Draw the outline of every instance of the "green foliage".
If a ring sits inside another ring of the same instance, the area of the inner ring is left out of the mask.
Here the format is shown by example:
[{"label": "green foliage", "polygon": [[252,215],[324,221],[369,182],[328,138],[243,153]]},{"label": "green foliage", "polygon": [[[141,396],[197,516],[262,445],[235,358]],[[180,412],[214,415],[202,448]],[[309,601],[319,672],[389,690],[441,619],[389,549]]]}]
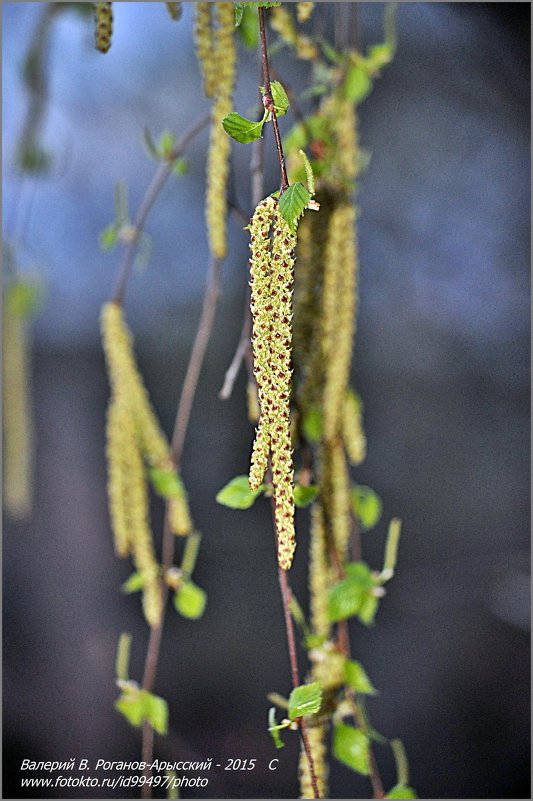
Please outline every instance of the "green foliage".
[{"label": "green foliage", "polygon": [[281,196],[279,200],[279,211],[288,224],[291,229],[295,230],[298,221],[311,199],[310,193],[299,181],[289,186]]},{"label": "green foliage", "polygon": [[305,486],[301,485],[296,485],[294,488],[294,502],[297,507],[302,507],[304,508],[308,506],[314,501],[318,494],[319,490],[318,486],[314,485]]},{"label": "green foliage", "polygon": [[[271,81],[271,96],[277,116],[283,116],[287,111],[290,105],[288,97],[284,88],[279,81]],[[261,85],[260,89],[263,96],[265,95],[265,87]]]},{"label": "green foliage", "polygon": [[252,491],[249,486],[248,476],[242,475],[234,478],[223,488],[219,491],[216,497],[217,502],[232,509],[246,509],[252,506],[256,499],[265,489],[265,485],[262,485],[257,491]]},{"label": "green foliage", "polygon": [[293,689],[289,697],[288,717],[292,721],[300,717],[317,713],[319,711],[322,699],[322,690],[318,682],[299,686]]},{"label": "green foliage", "polygon": [[355,103],[359,103],[366,98],[372,89],[372,82],[369,76],[366,64],[359,61],[350,66],[347,72],[343,88],[345,97]]},{"label": "green foliage", "polygon": [[239,4],[244,7],[240,16],[240,24],[236,27],[238,27],[240,37],[246,47],[254,50],[257,46],[259,41],[259,33],[257,8],[247,4]]},{"label": "green foliage", "polygon": [[345,565],[346,578],[336,583],[331,587],[328,598],[328,615],[331,622],[336,622],[356,615],[359,620],[367,625],[373,622],[378,603],[378,599],[374,592],[378,583],[368,566],[363,562],[356,562]]},{"label": "green foliage", "polygon": [[177,611],[185,618],[195,620],[200,618],[204,613],[207,601],[207,596],[204,590],[203,590],[189,579],[188,581],[183,582],[175,594],[174,599],[174,604]]},{"label": "green foliage", "polygon": [[414,789],[406,785],[397,784],[386,794],[385,798],[390,799],[416,799],[417,795]]},{"label": "green foliage", "polygon": [[251,121],[235,112],[230,112],[222,121],[223,129],[234,139],[243,144],[250,143],[262,137],[262,129],[267,117],[267,112],[261,121],[256,122]]},{"label": "green foliage", "polygon": [[241,25],[245,12],[252,9],[257,11],[257,8],[268,8],[282,5],[281,2],[242,2],[238,3],[235,3],[235,26],[237,27]]},{"label": "green foliage", "polygon": [[175,470],[167,470],[156,467],[153,467],[148,470],[149,479],[155,492],[160,496],[164,498],[173,498],[182,496],[184,493],[183,483]]},{"label": "green foliage", "polygon": [[377,691],[374,687],[360,662],[353,660],[346,660],[345,667],[345,678],[346,684],[352,688],[355,692],[368,695],[376,695]]},{"label": "green foliage", "polygon": [[126,719],[132,726],[140,727],[146,719],[157,733],[165,735],[168,730],[168,709],[167,702],[162,698],[139,688],[135,683],[128,683],[115,703],[115,707]]},{"label": "green foliage", "polygon": [[136,571],[130,575],[128,579],[123,583],[121,587],[121,591],[126,594],[131,594],[138,591],[142,590],[144,583],[144,578],[141,573]]},{"label": "green foliage", "polygon": [[369,766],[369,739],[362,729],[343,723],[339,723],[334,726],[332,751],[335,758],[342,763],[353,770],[363,775],[368,775],[370,771]]},{"label": "green foliage", "polygon": [[269,709],[269,723],[268,730],[277,749],[284,747],[284,743],[281,739],[279,732],[289,726],[291,722],[287,719],[280,724],[277,723],[275,706]]},{"label": "green foliage", "polygon": [[302,421],[302,431],[305,437],[309,442],[314,443],[319,442],[323,428],[323,416],[321,410],[316,406],[310,406],[305,412]]},{"label": "green foliage", "polygon": [[118,231],[117,225],[114,223],[110,223],[99,235],[99,245],[104,252],[109,252],[113,250],[118,243],[117,235]]},{"label": "green foliage", "polygon": [[353,511],[359,522],[363,531],[367,531],[373,528],[379,522],[382,512],[382,501],[375,491],[369,487],[362,485],[355,485],[351,491],[352,507]]}]

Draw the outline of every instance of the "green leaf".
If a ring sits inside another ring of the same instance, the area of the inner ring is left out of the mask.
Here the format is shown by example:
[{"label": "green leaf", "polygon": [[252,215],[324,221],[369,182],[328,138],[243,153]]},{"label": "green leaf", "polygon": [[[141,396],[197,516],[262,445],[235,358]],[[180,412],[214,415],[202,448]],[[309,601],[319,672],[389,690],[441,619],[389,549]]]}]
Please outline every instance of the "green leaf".
[{"label": "green leaf", "polygon": [[372,606],[373,597],[371,593],[376,584],[369,567],[363,562],[346,564],[346,578],[338,582],[331,587],[328,598],[328,614],[331,622],[336,622],[356,615],[360,616],[363,609],[368,611],[367,605]]},{"label": "green leaf", "polygon": [[347,660],[345,664],[345,682],[356,692],[369,695],[376,695],[377,691],[373,686],[360,662],[353,660]]},{"label": "green leaf", "polygon": [[112,251],[116,247],[117,243],[117,227],[115,223],[110,223],[99,235],[99,244],[102,250],[106,252]]},{"label": "green leaf", "polygon": [[279,200],[279,211],[292,230],[295,230],[298,219],[300,218],[311,197],[308,191],[299,181],[290,186],[281,196]]},{"label": "green leaf", "polygon": [[144,579],[143,575],[139,572],[135,572],[130,575],[128,579],[122,584],[121,589],[122,593],[130,594],[139,591],[143,588],[144,584]]},{"label": "green leaf", "polygon": [[159,139],[157,148],[161,155],[164,160],[171,160],[173,153],[175,145],[175,137],[171,132],[167,131],[163,131]]},{"label": "green leaf", "polygon": [[372,88],[372,82],[368,74],[367,68],[361,64],[357,63],[352,65],[349,69],[346,76],[344,84],[344,92],[347,99],[355,103],[361,102],[370,92]]},{"label": "green leaf", "polygon": [[132,726],[140,727],[144,719],[144,703],[141,692],[138,688],[132,689],[127,688],[115,702],[115,707],[126,719]]},{"label": "green leaf", "polygon": [[184,158],[178,158],[174,163],[172,170],[174,175],[179,177],[185,174],[189,171],[189,162]]},{"label": "green leaf", "polygon": [[277,116],[283,116],[287,111],[290,105],[288,97],[284,88],[279,81],[271,81],[271,93]]},{"label": "green leaf", "polygon": [[174,604],[177,611],[184,617],[188,619],[199,619],[204,613],[207,601],[207,595],[201,588],[190,580],[183,583],[180,588],[176,593],[174,599]]},{"label": "green leaf", "polygon": [[396,784],[384,798],[391,799],[415,799],[418,797],[414,789],[406,785]]},{"label": "green leaf", "polygon": [[232,138],[241,143],[247,144],[261,138],[262,133],[262,129],[265,119],[257,122],[250,121],[235,112],[231,112],[221,121],[224,129]]},{"label": "green leaf", "polygon": [[369,775],[369,741],[363,730],[343,723],[338,723],[334,728],[332,751],[335,758],[342,763],[353,770],[363,775]]},{"label": "green leaf", "polygon": [[183,483],[175,470],[165,470],[157,467],[153,467],[148,470],[149,478],[155,492],[162,497],[167,498],[181,497],[184,493]]},{"label": "green leaf", "polygon": [[322,433],[323,426],[323,422],[321,410],[317,407],[311,407],[306,412],[302,421],[302,430],[306,439],[310,442],[316,442],[319,440]]},{"label": "green leaf", "polygon": [[382,501],[375,491],[369,487],[362,485],[357,485],[352,488],[351,495],[353,512],[359,521],[363,531],[367,531],[371,529],[379,522],[382,512]]},{"label": "green leaf", "polygon": [[305,508],[311,504],[317,496],[319,491],[318,486],[314,485],[305,486],[301,485],[296,485],[294,488],[294,502],[297,507]]},{"label": "green leaf", "polygon": [[[257,47],[259,40],[258,15],[256,8],[241,3],[235,5],[244,6],[243,13],[240,13],[240,24],[236,22],[236,27],[239,27],[239,32],[241,39],[246,47],[253,49]],[[237,21],[237,8],[235,14]]]},{"label": "green leaf", "polygon": [[364,597],[357,615],[359,620],[364,624],[368,626],[372,625],[379,605],[379,599],[375,596],[369,594]]},{"label": "green leaf", "polygon": [[389,64],[392,60],[394,53],[393,49],[390,44],[386,43],[376,44],[369,47],[366,59],[366,62],[370,71],[374,72]]},{"label": "green leaf", "polygon": [[248,476],[242,475],[234,478],[223,488],[219,491],[216,497],[217,502],[232,509],[246,509],[252,506],[258,496],[265,489],[263,484],[258,490],[252,491],[249,486]]},{"label": "green leaf", "polygon": [[376,582],[373,576],[370,568],[365,562],[358,561],[345,564],[345,571],[348,578],[359,585],[363,590],[369,590],[376,586]]},{"label": "green leaf", "polygon": [[168,707],[167,703],[164,699],[145,690],[142,690],[141,693],[143,697],[144,713],[144,717],[150,724],[154,730],[160,734],[166,735],[168,730]]},{"label": "green leaf", "polygon": [[241,24],[245,7],[245,4],[242,2],[238,3],[235,3],[234,13],[235,15],[235,27],[237,27]]},{"label": "green leaf", "polygon": [[284,744],[279,734],[280,730],[287,728],[290,722],[279,724],[277,723],[276,716],[276,711],[274,706],[269,709],[269,725],[268,730],[273,740],[274,744],[277,749],[284,747]]},{"label": "green leaf", "polygon": [[299,686],[293,689],[289,697],[289,703],[288,716],[291,721],[303,716],[317,713],[319,711],[322,699],[322,689],[318,682]]}]

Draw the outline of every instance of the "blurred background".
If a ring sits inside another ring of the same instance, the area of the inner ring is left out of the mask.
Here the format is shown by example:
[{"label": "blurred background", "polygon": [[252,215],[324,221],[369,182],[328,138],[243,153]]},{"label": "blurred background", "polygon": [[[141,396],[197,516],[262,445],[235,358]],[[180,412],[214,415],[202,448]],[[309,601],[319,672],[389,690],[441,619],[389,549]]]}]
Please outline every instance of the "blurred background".
[{"label": "blurred background", "polygon": [[[383,522],[364,541],[365,560],[380,569],[387,522],[396,515],[404,521],[398,568],[372,629],[351,624],[354,657],[363,663],[380,694],[368,703],[373,725],[387,737],[402,737],[411,763],[411,782],[422,798],[530,798],[529,784],[530,268],[530,5],[526,3],[404,3],[397,8],[399,51],[359,110],[361,145],[372,154],[358,194],[361,277],[354,382],[364,401],[368,456],[353,478],[377,490],[384,502]],[[21,760],[138,759],[140,736],[115,711],[114,657],[120,631],[133,633],[131,677],[140,678],[147,635],[137,597],[120,594],[131,567],[114,556],[106,503],[104,433],[108,388],[99,335],[99,309],[111,292],[121,253],[102,253],[97,236],[112,220],[115,182],[125,181],[133,215],[156,168],[141,146],[142,129],[182,131],[206,109],[191,37],[192,3],[186,3],[179,23],[168,19],[163,3],[116,3],[113,46],[105,57],[93,49],[92,25],[73,12],[59,14],[51,32],[48,65],[49,95],[41,139],[54,158],[47,178],[20,177],[13,160],[29,103],[22,79],[22,61],[46,3],[3,3],[3,235],[14,251],[23,275],[39,275],[45,299],[32,328],[32,406],[35,428],[34,507],[29,519],[4,518],[4,797],[99,797],[89,790],[20,790]],[[289,668],[275,566],[269,506],[265,501],[242,513],[216,505],[215,494],[233,475],[246,473],[253,431],[246,418],[244,374],[227,402],[216,397],[238,340],[247,272],[247,236],[233,218],[230,222],[231,252],[224,265],[222,297],[186,440],[183,469],[196,525],[204,537],[195,579],[210,595],[205,616],[195,623],[168,612],[156,692],[170,701],[170,735],[155,742],[159,759],[259,758],[254,772],[212,771],[209,788],[183,790],[184,798],[295,798],[297,738],[275,753],[267,729],[268,691],[289,692]],[[206,131],[188,149],[189,172],[168,182],[145,226],[152,243],[149,265],[131,278],[125,306],[140,365],[165,429],[170,433],[198,316],[208,260],[203,213]],[[256,99],[256,57],[242,47],[236,106],[244,114]],[[233,145],[233,198],[250,212],[249,147]],[[331,797],[368,797],[367,782],[338,763],[331,770]],[[358,3],[359,37],[364,45],[382,40],[383,5]],[[306,601],[306,511],[299,511],[300,542],[291,579],[297,596]],[[283,50],[274,65],[296,89],[305,87],[306,68]],[[266,133],[265,194],[278,188],[273,139]],[[376,748],[387,786],[395,782],[393,760],[387,747]],[[316,13],[330,31],[337,3],[319,3]],[[161,507],[153,505],[154,531],[161,532]],[[280,758],[278,772],[268,772],[268,760]]]}]

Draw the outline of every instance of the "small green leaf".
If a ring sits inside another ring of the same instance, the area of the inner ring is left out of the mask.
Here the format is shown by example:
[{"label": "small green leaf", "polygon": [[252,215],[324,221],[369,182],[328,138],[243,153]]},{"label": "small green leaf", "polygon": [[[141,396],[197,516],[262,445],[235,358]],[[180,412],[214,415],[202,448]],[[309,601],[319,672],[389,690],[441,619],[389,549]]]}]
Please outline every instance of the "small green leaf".
[{"label": "small green leaf", "polygon": [[281,196],[279,200],[279,211],[292,230],[295,230],[298,219],[300,218],[311,197],[308,191],[300,182],[296,182],[288,187],[288,188]]},{"label": "small green leaf", "polygon": [[364,624],[368,626],[372,625],[379,605],[379,599],[373,595],[369,594],[364,597],[357,615],[358,619]]},{"label": "small green leaf", "polygon": [[372,88],[372,82],[368,74],[367,68],[361,64],[357,63],[352,65],[349,69],[346,76],[344,84],[344,92],[347,99],[355,103],[361,102],[370,92]]},{"label": "small green leaf", "polygon": [[139,688],[129,689],[124,691],[115,703],[115,707],[126,719],[132,726],[140,727],[144,719],[144,702]]},{"label": "small green leaf", "polygon": [[377,71],[391,62],[394,54],[392,47],[387,43],[383,43],[381,44],[376,44],[369,47],[366,59],[366,62],[371,72]]},{"label": "small green leaf", "polygon": [[305,486],[301,485],[296,485],[294,488],[294,502],[297,507],[305,508],[311,504],[317,496],[319,491],[318,486],[314,485]]},{"label": "small green leaf", "polygon": [[230,508],[235,509],[246,509],[252,506],[258,496],[265,489],[263,484],[258,490],[252,491],[249,486],[248,476],[242,475],[234,478],[223,488],[219,491],[216,497],[217,502]]},{"label": "small green leaf", "polygon": [[128,579],[122,584],[121,589],[122,593],[130,594],[139,591],[143,588],[144,584],[144,578],[140,572],[135,572],[130,575]]},{"label": "small green leaf", "polygon": [[241,2],[239,3],[235,3],[234,13],[235,15],[235,27],[239,27],[242,21],[244,11],[245,7],[245,3]]},{"label": "small green leaf", "polygon": [[104,252],[108,252],[113,250],[117,244],[117,227],[115,223],[110,223],[99,235],[99,244],[101,248]]},{"label": "small green leaf", "polygon": [[271,93],[277,116],[283,116],[287,111],[290,105],[288,97],[284,88],[279,81],[271,81]]},{"label": "small green leaf", "polygon": [[150,724],[154,730],[160,734],[166,735],[168,730],[168,707],[167,703],[164,699],[145,690],[141,690],[141,694],[143,697],[144,717]]},{"label": "small green leaf", "polygon": [[336,759],[353,770],[363,775],[369,775],[369,741],[363,730],[343,723],[338,723],[334,728],[332,751]]},{"label": "small green leaf", "polygon": [[379,522],[382,512],[382,501],[375,491],[369,487],[361,485],[357,485],[352,488],[351,495],[353,511],[359,521],[363,531],[367,531],[373,528]]},{"label": "small green leaf", "polygon": [[398,784],[393,787],[385,797],[385,798],[390,799],[415,799],[418,797],[415,790],[407,785],[402,785]]},{"label": "small green leaf", "polygon": [[318,682],[305,685],[301,685],[293,689],[289,697],[289,703],[288,716],[290,720],[294,720],[305,715],[315,714],[319,711],[322,699],[322,690]]},{"label": "small green leaf", "polygon": [[273,740],[274,744],[277,749],[284,747],[284,743],[283,743],[279,734],[280,730],[287,728],[290,722],[278,724],[276,718],[276,711],[274,706],[269,709],[269,725],[268,730]]},{"label": "small green leaf", "polygon": [[153,467],[148,470],[149,478],[155,492],[162,497],[166,498],[181,497],[184,493],[183,483],[175,470],[165,470],[157,467]]},{"label": "small green leaf", "polygon": [[224,129],[232,138],[241,143],[247,144],[261,138],[264,119],[257,122],[250,121],[235,112],[231,112],[221,121]]},{"label": "small green leaf", "polygon": [[207,601],[207,595],[201,588],[190,580],[183,583],[180,588],[175,594],[174,603],[176,610],[184,617],[188,619],[198,619],[203,615]]},{"label": "small green leaf", "polygon": [[377,584],[372,574],[370,567],[364,561],[358,561],[345,564],[345,571],[350,580],[358,584],[363,590],[370,590]]},{"label": "small green leaf", "polygon": [[323,427],[323,422],[321,410],[317,407],[312,407],[308,409],[303,417],[302,424],[302,430],[306,439],[310,442],[317,442],[320,438]]},{"label": "small green leaf", "polygon": [[184,158],[178,158],[174,163],[172,170],[174,175],[179,176],[186,174],[189,170],[189,162]]},{"label": "small green leaf", "polygon": [[42,300],[41,291],[37,285],[22,280],[18,280],[10,284],[6,291],[5,297],[6,309],[15,316],[22,319],[29,318],[35,314]]},{"label": "small green leaf", "polygon": [[377,691],[373,686],[360,662],[353,660],[347,660],[345,664],[345,681],[352,689],[361,694],[376,695]]},{"label": "small green leaf", "polygon": [[157,148],[161,155],[164,160],[172,160],[173,151],[175,146],[175,137],[171,132],[167,131],[163,131],[159,139]]},{"label": "small green leaf", "polygon": [[368,603],[372,606],[373,597],[371,593],[376,584],[369,567],[364,562],[358,562],[345,565],[346,578],[338,582],[331,587],[328,598],[328,614],[331,622],[336,622],[356,615],[360,615],[362,610],[367,608]]},{"label": "small green leaf", "polygon": [[241,39],[246,47],[253,49],[257,47],[259,40],[259,32],[257,8],[245,5],[240,26],[238,26]]}]

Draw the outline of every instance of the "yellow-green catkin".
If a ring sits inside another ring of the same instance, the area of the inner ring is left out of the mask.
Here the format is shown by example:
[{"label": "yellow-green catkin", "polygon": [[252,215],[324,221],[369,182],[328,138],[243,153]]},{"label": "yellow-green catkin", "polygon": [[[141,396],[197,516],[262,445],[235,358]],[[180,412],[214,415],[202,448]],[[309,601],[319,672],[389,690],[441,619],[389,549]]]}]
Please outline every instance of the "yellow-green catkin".
[{"label": "yellow-green catkin", "polygon": [[[314,723],[308,724],[306,728],[309,746],[313,757],[314,770],[317,781],[318,789],[320,798],[328,798],[328,774],[326,744],[326,725],[321,721]],[[305,750],[302,744],[300,752],[299,766],[300,798],[305,799],[311,799],[315,798],[314,792],[309,769],[309,765]]]},{"label": "yellow-green catkin", "polygon": [[229,174],[229,159],[231,148],[231,140],[224,130],[221,121],[232,111],[232,100],[235,78],[236,52],[234,38],[235,25],[234,20],[234,3],[218,2],[212,4],[217,17],[217,26],[214,33],[214,49],[210,56],[216,66],[216,93],[211,112],[211,125],[209,151],[207,161],[206,217],[210,250],[215,259],[223,259],[227,252],[227,185]]},{"label": "yellow-green catkin", "polygon": [[315,4],[314,2],[297,2],[297,16],[298,22],[303,23],[309,20],[314,8]]},{"label": "yellow-green catkin", "polygon": [[95,45],[96,49],[105,54],[111,47],[113,26],[113,11],[111,2],[95,3]]},{"label": "yellow-green catkin", "polygon": [[169,525],[173,533],[179,536],[187,536],[192,532],[193,527],[186,494],[184,489],[183,493],[169,499],[168,504]]},{"label": "yellow-green catkin", "polygon": [[322,318],[322,341],[325,370],[325,382],[323,400],[323,431],[325,440],[330,440],[339,435],[341,428],[343,402],[348,383],[353,345],[354,320],[356,304],[357,261],[355,243],[355,211],[351,203],[341,203],[331,213],[325,256],[325,267]]},{"label": "yellow-green catkin", "polygon": [[30,404],[30,378],[29,335],[26,321],[11,308],[7,299],[3,312],[3,377],[2,388],[3,410],[3,499],[5,511],[14,518],[22,518],[30,514],[32,501],[32,456],[33,425]]},{"label": "yellow-green catkin", "polygon": [[325,638],[329,637],[331,628],[328,612],[328,593],[331,582],[331,574],[327,550],[326,534],[323,509],[320,503],[316,502],[311,508],[310,549],[309,582],[311,623],[313,633]]},{"label": "yellow-green catkin", "polygon": [[213,53],[215,52],[212,11],[214,4],[211,2],[197,2],[196,6],[195,29],[195,40],[197,57],[203,78],[204,92],[207,97],[213,97],[215,93],[217,82],[217,63]]},{"label": "yellow-green catkin", "polygon": [[258,388],[258,396],[261,414],[253,449],[249,479],[252,490],[260,486],[267,468],[270,452],[275,504],[275,514],[279,564],[282,569],[290,569],[295,547],[293,483],[294,472],[293,468],[290,423],[292,320],[292,295],[294,276],[294,251],[296,244],[296,236],[278,211],[273,198],[268,198],[257,205],[250,227],[251,306],[253,321],[252,343],[254,356],[254,371]]},{"label": "yellow-green catkin", "polygon": [[269,18],[272,29],[276,31],[282,40],[284,42],[294,48],[298,57],[303,60],[313,60],[317,55],[317,48],[309,37],[298,32],[291,15],[285,7],[281,6],[272,8]]},{"label": "yellow-green catkin", "polygon": [[107,415],[106,438],[106,452],[108,468],[108,493],[109,507],[116,554],[122,558],[128,556],[131,550],[130,525],[130,515],[128,495],[128,486],[130,479],[128,472],[128,453],[131,448],[136,448],[135,426],[133,418],[126,404],[114,399],[109,404]]},{"label": "yellow-green catkin", "polygon": [[350,503],[350,478],[342,439],[338,438],[324,444],[322,463],[322,480],[324,508],[328,525],[328,530],[331,534],[338,558],[343,562],[347,556],[351,530]]},{"label": "yellow-green catkin", "polygon": [[345,396],[342,413],[342,435],[347,454],[351,464],[356,466],[362,463],[366,456],[366,439],[363,424],[361,402],[350,389]]}]

